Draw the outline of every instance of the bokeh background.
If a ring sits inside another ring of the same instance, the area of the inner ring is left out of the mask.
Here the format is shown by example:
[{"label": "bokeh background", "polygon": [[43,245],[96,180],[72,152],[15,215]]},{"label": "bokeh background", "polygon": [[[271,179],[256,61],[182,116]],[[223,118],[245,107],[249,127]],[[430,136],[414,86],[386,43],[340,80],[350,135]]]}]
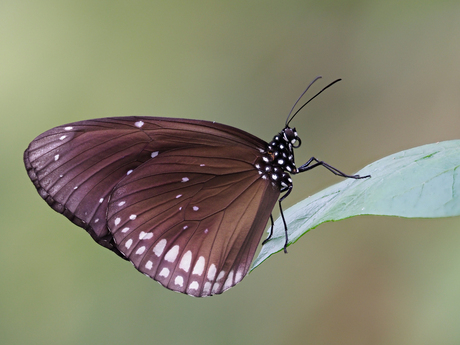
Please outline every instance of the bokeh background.
[{"label": "bokeh background", "polygon": [[[299,165],[313,155],[347,172],[354,172],[371,162],[395,152],[428,143],[460,138],[460,1],[352,1],[310,0],[260,1],[0,1],[0,220],[0,344],[456,344],[460,344],[460,219],[405,219],[381,217],[360,217],[322,225],[290,247],[288,255],[274,255],[236,287],[219,296],[199,300],[168,291],[141,274],[107,250],[97,246],[85,232],[49,208],[37,194],[23,167],[22,154],[30,141],[45,130],[69,122],[100,117],[138,115],[181,117],[210,120],[237,126],[269,141],[282,128],[290,107],[309,82],[320,73],[324,78],[309,95],[337,77],[344,79],[313,102],[292,121],[302,138],[302,147],[295,153]],[[286,207],[338,181],[336,177],[323,169],[294,177],[295,190],[285,203]]]}]

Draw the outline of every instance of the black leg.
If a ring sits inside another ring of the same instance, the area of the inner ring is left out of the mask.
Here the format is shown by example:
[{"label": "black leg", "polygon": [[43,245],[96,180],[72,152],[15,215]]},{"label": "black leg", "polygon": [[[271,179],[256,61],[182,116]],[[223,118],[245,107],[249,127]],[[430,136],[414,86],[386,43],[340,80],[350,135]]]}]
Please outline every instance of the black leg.
[{"label": "black leg", "polygon": [[279,203],[280,213],[283,221],[285,232],[285,238],[284,253],[287,253],[288,237],[288,230],[284,215],[282,208],[282,201],[291,193],[292,189],[292,184],[290,187],[289,185],[287,192],[279,199]]},{"label": "black leg", "polygon": [[[357,179],[362,179],[372,177],[369,175],[364,176],[356,175],[348,175],[322,161],[317,160],[315,157],[311,157],[307,162],[297,169],[297,172],[293,172],[295,174],[310,170],[319,166],[323,166],[324,167],[336,175],[341,177]],[[284,227],[285,231],[285,237],[284,252],[287,253],[288,240],[288,230],[283,211],[282,206],[282,201],[291,193],[292,189],[292,185],[284,188],[280,192],[287,192],[278,200],[279,204],[280,212]],[[274,224],[272,215],[270,215],[271,225],[270,235],[264,240],[262,244],[267,243],[271,238],[273,234],[273,230]]]},{"label": "black leg", "polygon": [[[284,252],[287,253],[288,237],[288,231],[282,207],[282,201],[290,194],[292,190],[292,186],[291,186],[286,189],[287,190],[285,194],[279,199],[279,203],[280,213],[283,221],[285,232],[285,237]],[[262,246],[263,245],[268,242],[271,238],[273,234],[273,230],[274,224],[272,213],[270,216],[271,224],[271,228],[270,235],[262,242]]]},{"label": "black leg", "polygon": [[[308,161],[297,169],[297,173],[299,173],[310,170],[319,166],[323,166],[324,167],[336,175],[341,177],[357,179],[362,179],[372,177],[369,175],[364,176],[356,175],[348,175],[322,161],[317,160],[315,157],[311,157]],[[311,165],[312,162],[316,162],[315,163]]]},{"label": "black leg", "polygon": [[262,242],[262,246],[263,245],[268,242],[271,238],[273,234],[274,222],[272,214],[270,214],[271,228],[269,236]]}]

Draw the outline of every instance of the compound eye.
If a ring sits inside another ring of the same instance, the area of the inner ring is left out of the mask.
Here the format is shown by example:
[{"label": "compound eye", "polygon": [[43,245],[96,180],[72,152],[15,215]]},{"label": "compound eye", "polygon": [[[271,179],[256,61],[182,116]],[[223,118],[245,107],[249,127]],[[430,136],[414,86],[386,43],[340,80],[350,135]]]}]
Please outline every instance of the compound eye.
[{"label": "compound eye", "polygon": [[291,143],[292,143],[294,139],[295,142],[296,136],[295,132],[291,129],[289,128],[285,128],[284,131],[284,140]]}]

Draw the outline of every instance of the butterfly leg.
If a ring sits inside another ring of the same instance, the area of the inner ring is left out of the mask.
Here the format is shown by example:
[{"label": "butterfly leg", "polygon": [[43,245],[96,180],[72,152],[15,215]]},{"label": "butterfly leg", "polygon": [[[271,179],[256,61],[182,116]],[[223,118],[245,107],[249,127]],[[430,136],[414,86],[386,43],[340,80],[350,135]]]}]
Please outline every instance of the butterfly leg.
[{"label": "butterfly leg", "polygon": [[[284,215],[281,202],[289,195],[292,190],[292,186],[286,188],[287,192],[279,199],[279,203],[280,211],[284,226],[285,232],[285,239],[284,252],[287,253],[288,237],[287,226]],[[263,245],[268,242],[271,238],[273,234],[274,223],[272,213],[270,216],[271,224],[271,226],[270,235],[262,242],[262,246]]]},{"label": "butterfly leg", "polygon": [[299,173],[310,170],[319,166],[323,166],[324,167],[336,175],[339,176],[347,178],[360,179],[372,177],[369,175],[364,176],[356,175],[348,175],[322,161],[317,160],[315,157],[311,157],[308,161],[297,169],[297,173]]},{"label": "butterfly leg", "polygon": [[268,242],[271,238],[273,234],[274,222],[272,214],[270,214],[271,228],[269,236],[262,242],[262,246],[263,245]]},{"label": "butterfly leg", "polygon": [[292,189],[292,185],[290,185],[287,189],[286,193],[280,198],[278,202],[279,202],[280,213],[283,221],[285,232],[285,238],[284,253],[287,253],[288,237],[288,230],[284,215],[282,207],[282,201],[291,193]]}]

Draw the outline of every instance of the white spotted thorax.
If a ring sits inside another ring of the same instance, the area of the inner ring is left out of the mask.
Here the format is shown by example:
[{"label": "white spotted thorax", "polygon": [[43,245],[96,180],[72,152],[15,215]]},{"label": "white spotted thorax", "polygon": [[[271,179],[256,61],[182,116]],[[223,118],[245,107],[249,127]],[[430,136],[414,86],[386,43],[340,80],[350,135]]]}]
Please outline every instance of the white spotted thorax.
[{"label": "white spotted thorax", "polygon": [[299,147],[301,142],[298,136],[295,128],[285,127],[279,134],[278,133],[268,145],[264,155],[256,162],[255,166],[263,179],[267,179],[271,181],[273,185],[278,187],[283,191],[291,186],[292,186],[292,180],[289,173],[297,173],[297,169],[295,165],[293,149]]}]

